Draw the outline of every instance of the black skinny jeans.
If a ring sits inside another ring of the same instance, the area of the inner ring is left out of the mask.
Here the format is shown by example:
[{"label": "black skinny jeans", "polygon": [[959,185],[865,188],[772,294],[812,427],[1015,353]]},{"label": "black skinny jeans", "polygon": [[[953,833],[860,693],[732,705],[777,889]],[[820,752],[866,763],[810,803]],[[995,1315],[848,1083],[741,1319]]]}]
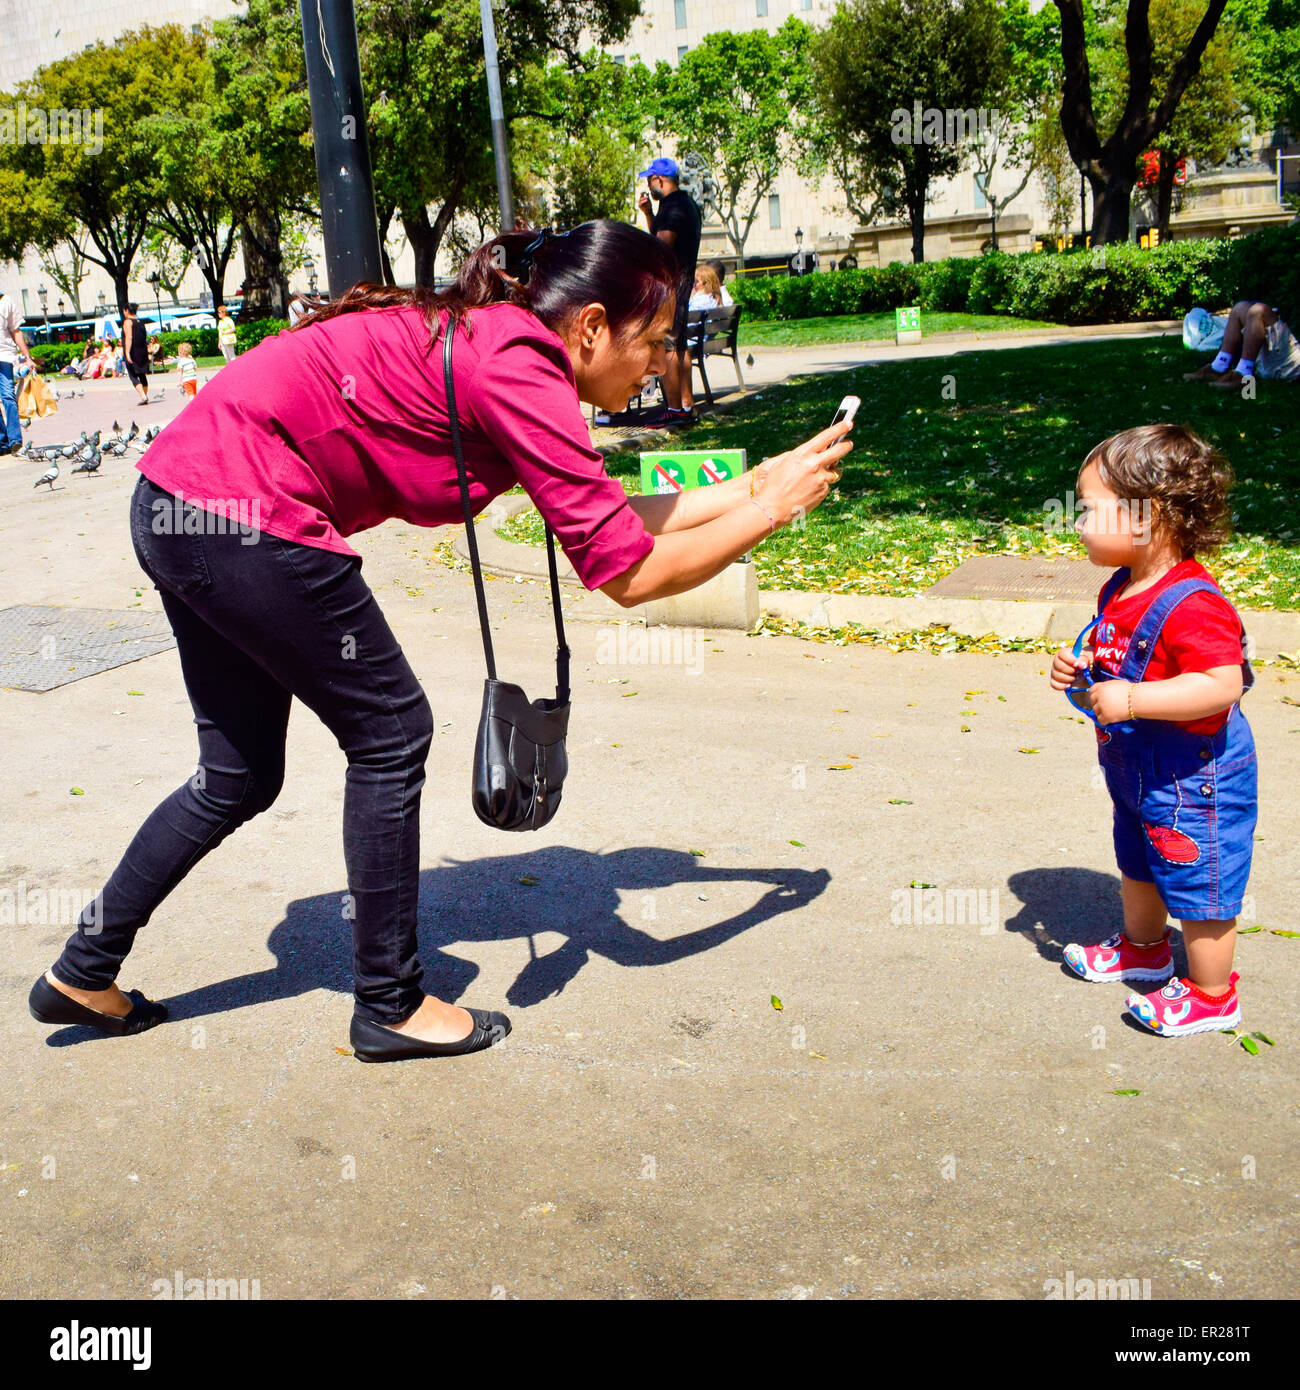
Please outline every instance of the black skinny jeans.
[{"label": "black skinny jeans", "polygon": [[131,535],[139,563],[158,589],[175,638],[199,736],[199,770],[151,813],[51,971],[62,983],[94,991],[113,983],[140,927],[197,862],[238,826],[271,805],[282,788],[290,698],[296,696],[322,719],[348,757],[344,805],[344,853],[353,916],[355,1012],[373,1022],[392,1024],[405,1020],[423,1000],[416,934],[419,862],[419,804],[433,728],[431,708],[353,557],[284,540],[186,505],[179,513],[172,495],[141,476],[132,497]]}]

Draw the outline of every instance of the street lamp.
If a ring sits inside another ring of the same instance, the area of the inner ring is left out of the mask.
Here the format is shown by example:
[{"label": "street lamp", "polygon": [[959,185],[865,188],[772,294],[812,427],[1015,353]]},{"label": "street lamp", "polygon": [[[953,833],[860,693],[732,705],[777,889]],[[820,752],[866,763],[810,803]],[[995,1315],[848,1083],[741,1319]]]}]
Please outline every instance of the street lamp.
[{"label": "street lamp", "polygon": [[317,276],[314,261],[308,257],[304,267],[308,274],[309,288],[309,293],[315,297],[317,290]]},{"label": "street lamp", "polygon": [[151,274],[146,277],[146,281],[152,285],[155,291],[157,322],[157,331],[162,332],[161,310],[159,297],[160,273],[156,268]]},{"label": "street lamp", "polygon": [[1087,239],[1086,204],[1086,166],[1081,162],[1078,167],[1081,177],[1081,244],[1086,245]]},{"label": "street lamp", "polygon": [[104,291],[102,289],[98,292],[97,303],[101,317],[104,313],[106,305],[106,299]]},{"label": "street lamp", "polygon": [[45,332],[48,340],[49,328],[47,305],[48,290],[43,285],[38,288],[38,294],[41,304],[44,321]]}]

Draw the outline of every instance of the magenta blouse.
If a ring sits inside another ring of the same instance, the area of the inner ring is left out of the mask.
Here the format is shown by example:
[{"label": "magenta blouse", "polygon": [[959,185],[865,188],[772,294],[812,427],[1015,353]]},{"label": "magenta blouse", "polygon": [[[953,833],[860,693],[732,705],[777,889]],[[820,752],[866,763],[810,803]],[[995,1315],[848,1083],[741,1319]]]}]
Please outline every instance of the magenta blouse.
[{"label": "magenta blouse", "polygon": [[[433,349],[423,310],[406,306],[348,313],[296,331],[283,331],[227,364],[161,432],[136,467],[156,484],[202,507],[206,498],[257,501],[261,530],[284,539],[356,556],[344,538],[394,517],[426,527],[464,523],[445,403],[441,343]],[[591,444],[563,340],[527,311],[506,303],[470,311],[471,335],[457,331],[453,372],[465,462],[474,513],[517,483],[522,484],[589,590],[622,574],[652,550],[653,539]]]}]

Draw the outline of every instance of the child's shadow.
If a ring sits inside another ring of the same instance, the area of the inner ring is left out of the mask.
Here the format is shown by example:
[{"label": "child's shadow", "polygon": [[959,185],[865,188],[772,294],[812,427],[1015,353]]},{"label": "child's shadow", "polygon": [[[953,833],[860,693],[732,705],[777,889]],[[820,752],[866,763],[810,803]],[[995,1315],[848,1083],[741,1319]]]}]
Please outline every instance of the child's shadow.
[{"label": "child's shadow", "polygon": [[1020,934],[1034,943],[1043,958],[1055,962],[1068,971],[1063,958],[1063,947],[1072,942],[1093,946],[1122,928],[1122,913],[1117,879],[1114,875],[1080,867],[1037,868],[1010,876],[1007,886],[1023,904],[1019,911],[1005,922],[1006,930]]},{"label": "child's shadow", "polygon": [[[625,967],[666,965],[721,945],[752,927],[808,904],[827,888],[830,873],[789,868],[712,868],[690,854],[646,846],[601,854],[556,845],[542,850],[447,864],[421,873],[419,946],[426,991],[454,1002],[478,975],[478,965],[446,951],[451,944],[527,939],[531,957],[506,992],[507,1003],[526,1008],[564,989],[593,953]],[[166,998],[170,1019],[179,1020],[291,997],[322,987],[352,993],[352,941],[346,890],[293,901],[267,940],[277,965]],[[706,885],[735,881],[771,885],[754,905],[708,926],[675,932],[668,904],[655,898],[654,890],[689,883]],[[619,914],[619,890],[645,893],[629,912],[652,926],[651,932],[629,924]],[[549,931],[568,938],[557,950],[538,956],[533,937]],[[53,1036],[70,1042],[88,1040],[93,1030],[74,1028]],[[520,883],[525,876],[538,879],[536,886]]]},{"label": "child's shadow", "polygon": [[[1006,929],[1032,940],[1043,958],[1057,963],[1062,973],[1074,980],[1080,979],[1064,961],[1063,948],[1072,942],[1094,946],[1123,928],[1123,914],[1116,876],[1082,868],[1039,868],[1010,876],[1008,886],[1024,904],[1019,911],[1005,922]],[[1175,975],[1188,973],[1181,933],[1173,932],[1172,945]],[[1150,1037],[1149,1031],[1126,1011],[1121,1017],[1124,1024],[1136,1032]],[[1144,993],[1159,986],[1150,984],[1127,987]]]}]

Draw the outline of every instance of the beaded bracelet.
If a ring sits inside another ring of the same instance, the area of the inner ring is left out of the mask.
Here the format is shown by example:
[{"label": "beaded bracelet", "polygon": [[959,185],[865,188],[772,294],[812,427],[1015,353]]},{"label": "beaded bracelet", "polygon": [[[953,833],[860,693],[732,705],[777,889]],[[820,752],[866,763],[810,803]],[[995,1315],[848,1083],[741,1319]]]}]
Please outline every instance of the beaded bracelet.
[{"label": "beaded bracelet", "polygon": [[755,496],[747,499],[760,510],[768,520],[770,525],[769,535],[774,534],[776,527],[776,520],[758,500]]}]

